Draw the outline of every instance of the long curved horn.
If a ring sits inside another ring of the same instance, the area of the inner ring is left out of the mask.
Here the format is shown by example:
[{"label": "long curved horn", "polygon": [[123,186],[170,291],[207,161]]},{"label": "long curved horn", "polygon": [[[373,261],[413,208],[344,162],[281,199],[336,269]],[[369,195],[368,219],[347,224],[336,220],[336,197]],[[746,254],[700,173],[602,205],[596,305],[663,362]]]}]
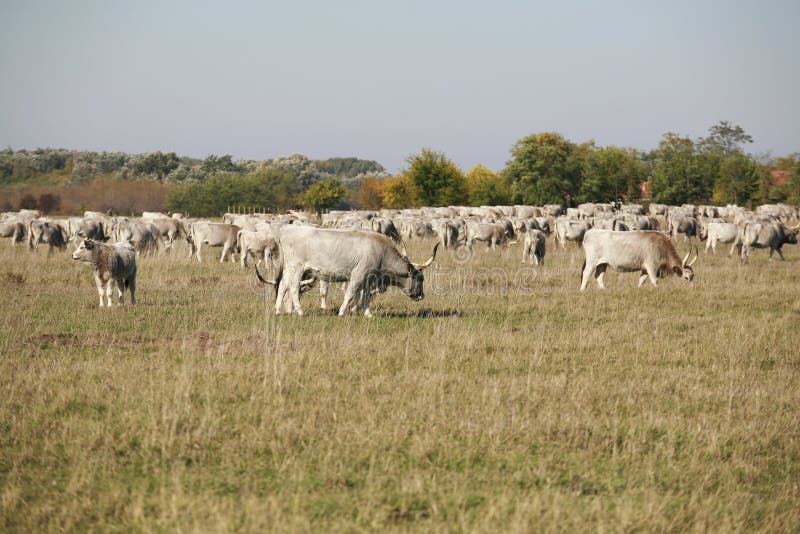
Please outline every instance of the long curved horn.
[{"label": "long curved horn", "polygon": [[258,265],[257,263],[254,267],[255,273],[259,281],[265,284],[271,285],[273,286],[277,285],[275,281],[269,281],[263,278],[260,273],[258,269]]},{"label": "long curved horn", "polygon": [[417,270],[422,271],[428,267],[432,264],[435,258],[440,243],[437,242],[434,247],[432,255],[425,263],[419,264],[414,264],[414,266]]},{"label": "long curved horn", "polygon": [[699,250],[696,248],[698,247],[693,247],[695,254],[694,259],[686,265],[687,267],[691,268],[696,262],[699,257]]},{"label": "long curved horn", "polygon": [[692,252],[691,248],[687,253],[682,260],[682,267],[684,267],[687,265],[687,261],[689,258]]}]

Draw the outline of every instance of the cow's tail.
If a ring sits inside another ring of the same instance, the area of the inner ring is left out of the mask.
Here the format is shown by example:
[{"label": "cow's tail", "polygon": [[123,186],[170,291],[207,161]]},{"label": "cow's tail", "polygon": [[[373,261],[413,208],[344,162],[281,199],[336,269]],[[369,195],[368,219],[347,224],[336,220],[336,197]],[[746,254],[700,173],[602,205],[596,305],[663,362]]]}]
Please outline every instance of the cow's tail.
[{"label": "cow's tail", "polygon": [[242,250],[241,244],[241,240],[242,232],[245,230],[239,230],[236,235],[235,246],[236,244],[236,250],[237,250],[240,255]]}]

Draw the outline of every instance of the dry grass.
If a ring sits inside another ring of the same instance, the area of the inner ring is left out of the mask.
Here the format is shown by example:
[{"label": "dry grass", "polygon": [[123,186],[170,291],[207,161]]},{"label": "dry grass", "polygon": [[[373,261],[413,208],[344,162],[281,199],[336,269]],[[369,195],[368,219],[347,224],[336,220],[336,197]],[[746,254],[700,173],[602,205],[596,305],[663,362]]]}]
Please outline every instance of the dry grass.
[{"label": "dry grass", "polygon": [[[800,274],[797,247],[787,247],[788,261],[768,263],[762,250],[744,267],[728,257],[700,258],[694,288],[667,279],[656,289],[635,290],[637,275],[607,274],[608,291],[578,292],[581,252],[551,252],[536,278],[522,276],[518,253],[478,254],[468,270],[443,254],[423,302],[415,303],[393,290],[375,301],[376,319],[337,318],[316,310],[316,291],[303,298],[307,317],[273,317],[267,300],[251,291],[251,278],[232,265],[190,264],[179,258],[140,260],[138,306],[98,310],[89,268],[57,255],[51,259],[0,243],[0,299],[6,317],[0,325],[0,530],[290,531],[367,530],[639,530],[796,531],[800,526]],[[412,257],[422,258],[431,244],[413,243]]]}]

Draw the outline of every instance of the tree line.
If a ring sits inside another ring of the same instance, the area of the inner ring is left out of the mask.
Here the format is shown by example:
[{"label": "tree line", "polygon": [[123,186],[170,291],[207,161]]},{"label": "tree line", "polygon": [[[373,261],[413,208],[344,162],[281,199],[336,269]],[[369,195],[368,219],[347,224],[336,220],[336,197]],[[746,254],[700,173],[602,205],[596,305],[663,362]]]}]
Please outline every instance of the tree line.
[{"label": "tree line", "polygon": [[[753,138],[739,126],[722,120],[710,128],[707,136],[695,140],[670,132],[663,135],[658,147],[648,152],[613,146],[599,147],[593,142],[575,143],[554,132],[537,133],[520,139],[511,149],[511,158],[501,172],[495,172],[480,164],[464,173],[443,153],[427,149],[407,159],[407,167],[400,175],[383,180],[364,180],[359,192],[360,205],[369,208],[423,206],[458,204],[474,205],[523,204],[535,205],[554,204],[568,205],[583,202],[637,201],[644,200],[677,205],[685,203],[750,205],[755,203],[786,202],[800,203],[800,153],[774,159],[758,159],[744,151]],[[782,171],[783,179],[776,180],[772,171]]]},{"label": "tree line", "polygon": [[[670,132],[665,133],[655,149],[648,151],[612,146],[598,146],[592,141],[576,143],[555,132],[536,133],[518,140],[511,148],[511,156],[503,170],[495,171],[479,164],[465,172],[443,153],[427,148],[407,157],[405,169],[391,177],[378,162],[353,158],[310,159],[299,154],[263,160],[235,160],[229,155],[211,155],[204,159],[179,157],[173,153],[128,154],[116,152],[83,152],[58,149],[0,150],[0,187],[11,190],[20,184],[39,184],[36,194],[25,197],[27,205],[39,203],[58,210],[57,185],[72,185],[101,180],[103,190],[114,189],[116,183],[132,181],[159,184],[162,208],[202,216],[219,214],[231,206],[248,206],[274,212],[301,207],[319,212],[332,207],[373,209],[447,205],[550,204],[568,205],[586,201],[645,200],[673,204],[748,204],[774,202],[800,202],[800,153],[777,158],[757,158],[745,151],[753,138],[739,126],[722,120],[710,128],[706,136],[696,139]],[[126,206],[131,212],[147,209],[132,201]],[[15,208],[7,200],[2,209]],[[775,179],[774,171],[780,171],[780,179]]]}]

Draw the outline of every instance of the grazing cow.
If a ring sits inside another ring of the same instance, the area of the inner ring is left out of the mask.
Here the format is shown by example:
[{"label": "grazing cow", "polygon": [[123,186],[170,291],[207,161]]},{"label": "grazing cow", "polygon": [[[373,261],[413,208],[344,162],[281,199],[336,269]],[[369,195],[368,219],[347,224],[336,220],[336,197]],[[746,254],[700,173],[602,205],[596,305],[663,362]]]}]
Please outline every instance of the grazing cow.
[{"label": "grazing cow", "polygon": [[547,237],[552,233],[550,221],[547,217],[542,216],[540,217],[536,217],[535,219],[538,224],[539,229],[544,232]]},{"label": "grazing cow", "polygon": [[733,254],[739,242],[738,238],[739,234],[739,229],[735,224],[723,222],[711,222],[703,224],[700,231],[699,239],[706,240],[705,252],[707,255],[710,248],[712,253],[716,255],[716,247],[717,243],[732,244],[729,255]]},{"label": "grazing cow", "polygon": [[524,241],[522,259],[522,264],[526,263],[526,259],[530,258],[531,262],[535,265],[543,265],[544,261],[546,244],[546,236],[541,230],[535,229],[531,229],[526,232]]},{"label": "grazing cow", "polygon": [[777,221],[766,222],[758,221],[754,222],[748,222],[744,227],[741,234],[741,252],[740,261],[749,262],[750,248],[770,248],[769,258],[770,262],[774,252],[777,251],[782,261],[785,259],[782,253],[782,248],[783,244],[797,244],[797,235],[800,230],[800,225],[790,229],[783,224]]},{"label": "grazing cow", "polygon": [[71,232],[70,239],[73,240],[77,240],[77,237],[82,237],[94,240],[95,241],[105,241],[110,237],[106,232],[107,230],[110,234],[111,228],[103,219],[97,218],[90,218],[86,219],[79,219],[84,222],[81,224],[70,225]]},{"label": "grazing cow", "polygon": [[181,220],[173,218],[153,218],[147,221],[156,228],[162,240],[165,240],[165,249],[171,249],[174,245],[175,241],[182,238],[185,238],[186,234],[185,228]]},{"label": "grazing cow", "polygon": [[115,284],[118,292],[118,305],[122,305],[124,292],[127,287],[130,291],[131,304],[135,304],[136,276],[137,271],[136,260],[136,253],[133,245],[127,242],[120,242],[109,245],[86,238],[71,255],[73,259],[91,263],[95,281],[100,301],[99,305],[103,307],[103,296],[105,292],[108,308],[113,304],[111,300]]},{"label": "grazing cow", "polygon": [[48,250],[48,256],[52,255],[55,247],[65,252],[67,245],[67,239],[64,229],[53,221],[31,220],[28,225],[28,245],[31,250],[38,250],[38,243],[46,243],[49,245]]},{"label": "grazing cow", "polygon": [[289,292],[295,312],[299,315],[303,314],[299,299],[301,283],[308,273],[327,282],[347,282],[343,303],[338,312],[342,317],[355,303],[356,297],[360,295],[365,316],[370,316],[369,300],[374,290],[394,285],[415,301],[424,298],[424,279],[423,272],[434,260],[439,244],[434,247],[433,256],[424,264],[414,264],[409,261],[406,254],[400,253],[389,238],[371,231],[327,229],[287,225],[280,229],[279,237],[283,262],[283,276],[279,284],[276,300],[276,314],[282,313],[284,296]]},{"label": "grazing cow", "polygon": [[27,230],[24,224],[14,219],[0,220],[0,238],[11,238],[12,246],[16,246],[16,244],[27,240]]},{"label": "grazing cow", "polygon": [[507,229],[505,224],[491,223],[484,223],[469,221],[466,226],[466,246],[470,251],[475,241],[485,242],[488,248],[495,249],[497,246],[505,243],[507,239]]},{"label": "grazing cow", "polygon": [[584,238],[585,233],[591,228],[591,224],[587,221],[576,221],[561,217],[555,220],[555,238],[563,249],[565,249],[567,241],[574,241],[580,246]]},{"label": "grazing cow", "polygon": [[256,231],[240,230],[237,234],[237,246],[240,256],[240,261],[242,269],[246,268],[248,257],[252,255],[257,261],[256,268],[263,261],[267,261],[270,257],[275,258],[278,252],[278,241],[273,231]]},{"label": "grazing cow", "polygon": [[678,212],[669,218],[669,223],[673,239],[677,240],[679,234],[684,234],[684,241],[689,240],[693,237],[697,236],[697,220],[692,216],[686,215],[682,212]]},{"label": "grazing cow", "polygon": [[145,254],[154,255],[158,252],[161,241],[161,234],[159,230],[155,225],[148,221],[137,221],[121,218],[116,221],[112,227],[112,235],[117,242],[126,241],[132,244],[140,254]]},{"label": "grazing cow", "polygon": [[615,231],[593,229],[586,232],[583,242],[585,257],[582,272],[581,291],[585,290],[593,274],[600,289],[604,289],[603,277],[608,265],[620,272],[641,272],[638,288],[649,278],[653,286],[657,286],[657,278],[676,274],[691,283],[694,277],[692,267],[697,259],[696,249],[694,261],[687,262],[692,250],[681,260],[668,236],[659,232],[649,231],[614,232]]},{"label": "grazing cow", "polygon": [[195,254],[198,261],[202,261],[201,254],[201,248],[203,244],[215,247],[223,247],[220,263],[224,262],[230,252],[230,262],[235,262],[234,253],[236,250],[236,237],[241,228],[235,225],[223,223],[214,223],[206,221],[199,221],[191,224],[190,230],[186,237],[190,245],[189,259]]},{"label": "grazing cow", "polygon": [[459,226],[453,219],[440,219],[433,222],[433,227],[442,245],[445,250],[458,248],[459,243]]}]

